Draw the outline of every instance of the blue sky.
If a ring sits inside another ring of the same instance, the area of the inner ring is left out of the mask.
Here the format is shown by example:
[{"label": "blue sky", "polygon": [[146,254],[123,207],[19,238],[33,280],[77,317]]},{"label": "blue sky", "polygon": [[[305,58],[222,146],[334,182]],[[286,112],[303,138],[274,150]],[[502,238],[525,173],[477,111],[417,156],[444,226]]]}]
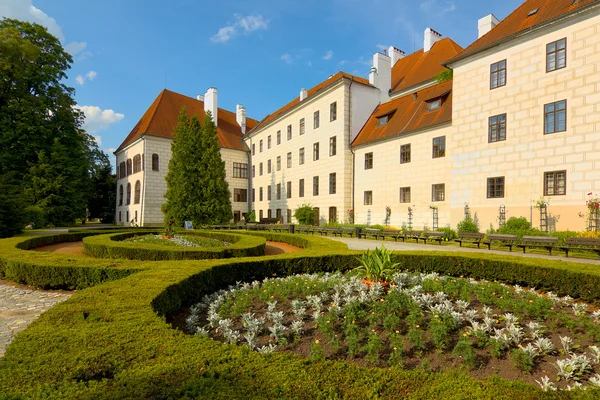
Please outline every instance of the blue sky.
[{"label": "blue sky", "polygon": [[68,82],[76,91],[76,100],[86,114],[86,129],[97,137],[103,150],[111,152],[119,145],[163,88],[194,97],[213,85],[219,91],[219,107],[233,110],[238,102],[246,107],[248,116],[259,120],[296,97],[302,87],[310,88],[340,70],[364,77],[368,75],[373,53],[392,44],[408,54],[423,47],[423,29],[430,27],[465,47],[477,38],[477,20],[491,12],[501,20],[521,4],[522,0],[487,2],[476,0],[307,0],[300,1],[182,0],[105,0],[96,2],[77,0],[0,0],[0,17],[9,17],[41,23],[60,39],[74,59]]}]

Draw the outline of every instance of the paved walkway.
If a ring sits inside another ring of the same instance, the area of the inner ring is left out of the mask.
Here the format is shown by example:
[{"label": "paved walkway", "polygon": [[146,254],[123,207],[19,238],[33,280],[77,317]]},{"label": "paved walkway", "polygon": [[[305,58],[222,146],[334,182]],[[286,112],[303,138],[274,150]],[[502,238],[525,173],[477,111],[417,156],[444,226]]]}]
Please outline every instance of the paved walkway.
[{"label": "paved walkway", "polygon": [[[366,239],[327,237],[330,239],[342,242],[348,245],[349,249],[354,250],[371,250],[384,244],[387,249],[397,251],[451,251],[471,253],[489,253],[503,255],[517,256],[527,258],[537,258],[553,260],[558,260],[566,262],[582,263],[600,265],[600,260],[596,259],[571,258],[567,258],[563,256],[526,253],[524,254],[520,248],[513,248],[513,252],[498,250],[487,250],[487,248],[478,249],[474,247],[462,247],[433,244],[422,244],[403,242],[381,241]],[[562,252],[557,254],[564,254]]]},{"label": "paved walkway", "polygon": [[27,287],[3,281],[0,281],[0,358],[4,355],[6,348],[13,338],[15,334],[24,329],[44,312],[59,303],[68,299],[72,294],[64,292],[35,290]]}]

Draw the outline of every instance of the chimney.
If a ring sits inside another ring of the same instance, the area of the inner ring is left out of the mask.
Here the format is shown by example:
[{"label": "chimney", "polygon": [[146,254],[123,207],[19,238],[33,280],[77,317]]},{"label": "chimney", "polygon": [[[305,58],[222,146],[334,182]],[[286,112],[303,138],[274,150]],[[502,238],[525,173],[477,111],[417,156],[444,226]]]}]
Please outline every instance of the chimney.
[{"label": "chimney", "polygon": [[388,50],[388,54],[390,55],[391,59],[391,66],[393,67],[397,61],[404,57],[405,57],[405,52],[393,46],[390,46]]},{"label": "chimney", "polygon": [[204,99],[204,106],[205,112],[210,111],[212,115],[213,121],[217,126],[218,122],[218,96],[217,89],[213,87],[210,87],[205,94]]},{"label": "chimney", "polygon": [[478,20],[478,38],[480,38],[489,32],[497,25],[498,25],[499,21],[493,14],[490,14]]},{"label": "chimney", "polygon": [[380,90],[380,99],[381,103],[385,102],[389,100],[389,92],[391,88],[391,59],[388,55],[377,52],[373,57],[373,65],[371,68],[369,76],[369,82]]},{"label": "chimney", "polygon": [[204,97],[201,95],[197,95],[197,100],[200,101],[204,101]]},{"label": "chimney", "polygon": [[302,88],[300,91],[300,101],[303,101],[307,96],[307,92],[305,88]]},{"label": "chimney", "polygon": [[435,43],[441,39],[442,35],[439,33],[430,28],[427,28],[424,33],[424,50],[423,48],[424,53],[428,52],[432,48]]},{"label": "chimney", "polygon": [[242,134],[243,136],[246,132],[246,111],[244,106],[240,104],[237,104],[236,109],[236,120],[239,125],[240,125]]}]

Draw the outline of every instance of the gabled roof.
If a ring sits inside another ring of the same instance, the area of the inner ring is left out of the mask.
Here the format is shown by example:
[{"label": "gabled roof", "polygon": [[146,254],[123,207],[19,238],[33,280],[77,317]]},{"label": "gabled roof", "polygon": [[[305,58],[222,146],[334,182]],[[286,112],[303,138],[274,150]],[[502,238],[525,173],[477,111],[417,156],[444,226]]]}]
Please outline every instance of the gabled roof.
[{"label": "gabled roof", "polygon": [[[117,152],[143,135],[154,136],[173,139],[173,135],[181,108],[185,106],[189,116],[196,115],[201,121],[205,117],[204,102],[199,100],[164,89],[158,96],[129,134],[116,151]],[[240,150],[245,150],[241,140],[243,135],[241,129],[236,120],[236,114],[232,112],[218,108],[218,124],[217,128],[219,147]],[[259,124],[255,119],[247,118],[247,131]]]},{"label": "gabled roof", "polygon": [[[452,79],[418,91],[416,97],[411,93],[378,106],[351,145],[358,146],[385,138],[405,135],[413,131],[452,121]],[[438,98],[442,99],[441,107],[437,110],[429,111],[427,102]],[[389,121],[383,126],[378,126],[378,118],[386,115],[390,115]]]},{"label": "gabled roof", "polygon": [[585,7],[595,4],[599,4],[598,0],[527,0],[489,32],[474,42],[458,55],[445,64],[448,64],[470,56],[502,42],[509,40],[534,28],[539,27],[554,20],[570,13],[580,11]]},{"label": "gabled roof", "polygon": [[435,43],[431,49],[426,53],[421,49],[403,58],[396,62],[392,69],[392,93],[401,91],[432,79],[440,72],[444,70],[442,63],[459,54],[464,49],[450,38],[444,38]]},{"label": "gabled roof", "polygon": [[[367,79],[359,77],[340,71],[335,75],[320,83],[307,91],[307,98],[303,100],[303,102],[320,91],[332,85],[341,79],[348,79],[361,84],[371,86]],[[295,99],[271,114],[266,116],[254,129],[257,129],[266,125],[289,111],[297,105],[300,104],[300,98],[296,97]]]}]

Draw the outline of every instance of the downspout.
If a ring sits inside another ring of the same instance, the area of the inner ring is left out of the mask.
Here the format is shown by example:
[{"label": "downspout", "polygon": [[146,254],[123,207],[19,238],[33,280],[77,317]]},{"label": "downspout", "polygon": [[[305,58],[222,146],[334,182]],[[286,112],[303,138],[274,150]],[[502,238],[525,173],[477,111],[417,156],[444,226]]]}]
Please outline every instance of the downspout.
[{"label": "downspout", "polygon": [[252,211],[252,205],[253,207],[252,198],[253,183],[252,168],[252,138],[249,138],[249,147],[248,145],[249,151],[247,152],[248,162],[248,193],[247,200],[248,208],[247,215],[249,215]]},{"label": "downspout", "polygon": [[355,153],[352,147],[352,105],[352,90],[351,92],[353,82],[354,80],[352,76],[349,88],[349,113],[350,117],[349,124],[349,131],[348,133],[350,146],[350,150],[352,154],[352,163],[351,196],[351,207],[354,211],[355,205]]},{"label": "downspout", "polygon": [[142,165],[143,181],[143,187],[140,194],[140,203],[141,205],[139,226],[141,227],[144,226],[145,216],[144,212],[145,210],[145,203],[146,179],[147,175],[145,165],[147,159],[146,148],[146,142],[145,137],[141,136],[144,143],[143,150],[143,161]]}]

